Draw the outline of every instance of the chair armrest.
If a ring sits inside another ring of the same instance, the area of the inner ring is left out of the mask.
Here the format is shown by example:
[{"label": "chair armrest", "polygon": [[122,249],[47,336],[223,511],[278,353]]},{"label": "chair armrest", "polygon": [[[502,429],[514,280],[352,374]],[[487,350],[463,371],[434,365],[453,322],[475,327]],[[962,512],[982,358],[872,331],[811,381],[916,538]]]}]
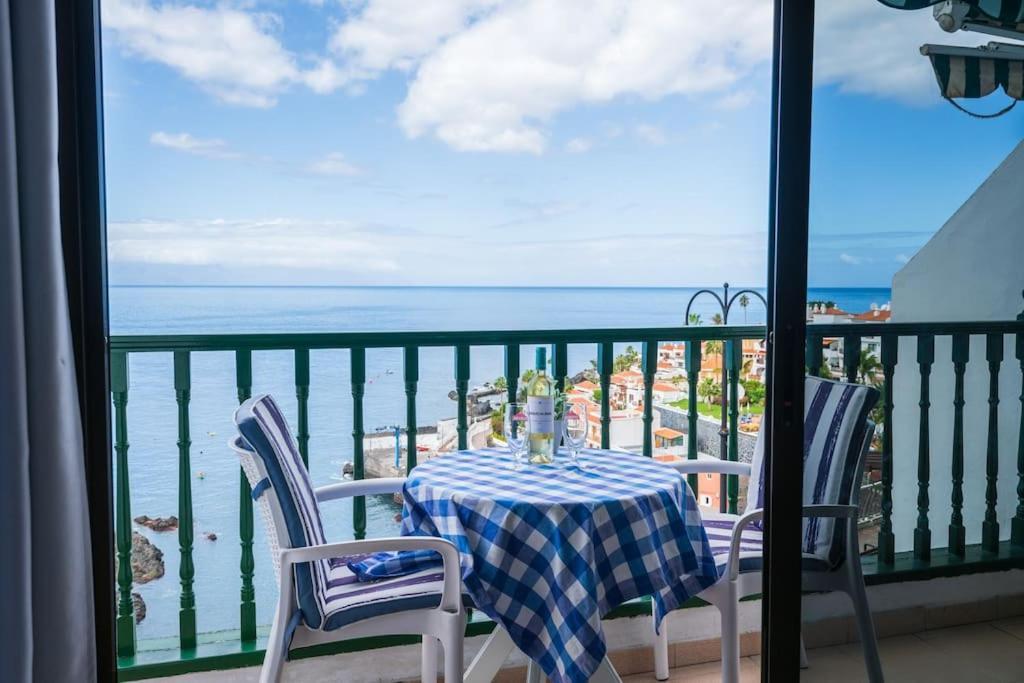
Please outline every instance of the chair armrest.
[{"label": "chair armrest", "polygon": [[330,543],[298,548],[281,549],[280,554],[282,582],[287,576],[290,581],[292,565],[333,558],[346,555],[419,550],[434,550],[440,554],[443,562],[443,584],[440,608],[449,612],[458,612],[461,608],[461,568],[458,550],[453,543],[445,539],[431,536],[405,536]]},{"label": "chair armrest", "polygon": [[714,473],[749,477],[751,473],[751,465],[747,463],[718,460],[685,460],[681,461],[662,463],[675,469],[682,474],[705,473]]},{"label": "chair armrest", "polygon": [[[739,555],[743,532],[750,524],[763,519],[764,509],[756,509],[740,517],[733,529],[728,557],[729,579],[734,581],[737,577],[739,570]],[[814,504],[802,506],[802,517],[816,517],[855,518],[858,513],[858,507],[850,505],[822,504]]]},{"label": "chair armrest", "polygon": [[378,478],[353,481],[346,481],[317,488],[314,492],[318,502],[322,502],[359,496],[386,494],[400,492],[406,480],[405,478],[396,477],[394,478]]}]

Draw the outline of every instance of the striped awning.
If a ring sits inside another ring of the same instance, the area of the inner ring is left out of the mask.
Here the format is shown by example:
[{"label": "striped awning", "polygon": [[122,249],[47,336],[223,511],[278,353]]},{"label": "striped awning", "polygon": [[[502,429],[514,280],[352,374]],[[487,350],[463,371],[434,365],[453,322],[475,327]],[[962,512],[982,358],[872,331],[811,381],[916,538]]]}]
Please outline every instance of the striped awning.
[{"label": "striped awning", "polygon": [[[1024,0],[961,0],[962,4],[969,6],[964,20],[973,23],[1011,31],[1024,33]],[[894,8],[908,10],[916,10],[940,4],[946,0],[877,0],[881,3]]]},{"label": "striped awning", "polygon": [[999,50],[982,47],[971,48],[937,45],[924,45],[921,49],[922,54],[928,56],[931,61],[942,95],[947,98],[982,98],[1000,88],[1014,100],[1024,100],[1024,54],[1000,54]]}]

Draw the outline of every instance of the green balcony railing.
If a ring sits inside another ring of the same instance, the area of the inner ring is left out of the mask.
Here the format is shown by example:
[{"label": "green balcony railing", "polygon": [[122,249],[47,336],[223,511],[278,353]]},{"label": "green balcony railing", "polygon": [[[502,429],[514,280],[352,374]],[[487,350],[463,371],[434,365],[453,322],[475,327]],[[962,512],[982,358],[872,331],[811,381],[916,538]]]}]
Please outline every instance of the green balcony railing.
[{"label": "green balcony railing", "polygon": [[[469,420],[466,407],[473,347],[500,347],[510,396],[517,394],[522,346],[552,344],[552,372],[560,387],[568,379],[568,346],[589,345],[600,385],[600,444],[609,448],[612,434],[611,376],[616,345],[640,344],[643,381],[642,454],[653,455],[654,386],[660,343],[685,342],[688,458],[698,457],[698,388],[705,343],[722,343],[728,431],[726,458],[739,460],[739,390],[743,340],[762,340],[766,329],[758,326],[687,327],[663,328],[441,332],[115,336],[110,341],[111,377],[115,440],[117,592],[117,630],[121,675],[124,680],[181,672],[259,663],[264,633],[256,617],[253,505],[244,475],[239,477],[237,539],[240,545],[237,630],[214,646],[200,628],[204,606],[195,598],[196,568],[193,558],[194,518],[191,475],[190,402],[193,358],[211,352],[233,352],[238,402],[251,396],[254,380],[253,355],[268,350],[294,353],[294,388],[297,405],[296,437],[303,459],[309,460],[311,354],[327,350],[348,350],[351,397],[352,477],[364,478],[364,402],[367,386],[367,351],[393,348],[402,352],[408,469],[416,465],[417,392],[422,348],[448,347],[454,350],[452,385],[456,394],[457,446],[466,448]],[[870,498],[881,500],[868,517],[879,520],[876,548],[864,561],[869,584],[1024,566],[1024,416],[1013,428],[1019,435],[1016,472],[1002,473],[1016,478],[1016,505],[1007,540],[1002,540],[998,514],[1000,374],[1005,340],[1013,338],[1017,365],[1024,371],[1024,321],[970,323],[809,325],[805,358],[809,373],[820,374],[829,364],[824,351],[824,340],[842,340],[843,356],[830,372],[852,381],[862,380],[861,351],[865,342],[877,341],[877,368],[869,373],[881,387],[879,480],[870,487]],[[178,638],[173,648],[144,659],[137,648],[133,607],[131,490],[133,475],[129,467],[129,365],[140,354],[166,354],[174,360],[167,387],[173,389],[177,410],[179,601]],[[989,377],[987,438],[984,443],[965,443],[964,388],[971,338],[984,338]],[[948,542],[935,543],[929,523],[939,508],[930,496],[932,449],[951,448],[952,458]],[[916,459],[917,482],[900,482],[917,490],[914,528],[893,528],[895,457]],[[982,543],[967,546],[963,494],[965,464],[972,475],[983,466],[985,485]],[[893,439],[894,396],[911,391],[917,396],[919,437],[913,453]],[[930,384],[937,338],[951,339],[952,396],[934,396]],[[954,408],[948,443],[933,443],[930,411],[937,401],[948,401]],[[352,512],[353,536],[364,539],[368,530],[366,500],[355,499]],[[914,357],[917,381],[908,386],[896,386],[896,366]],[[728,480],[723,505],[734,512],[739,504],[739,482]],[[342,645],[347,649],[402,642],[386,640]],[[896,537],[913,540],[912,550],[897,553]],[[470,625],[471,632],[484,632],[491,626],[479,621]],[[1024,408],[1024,385],[1019,398]]]}]

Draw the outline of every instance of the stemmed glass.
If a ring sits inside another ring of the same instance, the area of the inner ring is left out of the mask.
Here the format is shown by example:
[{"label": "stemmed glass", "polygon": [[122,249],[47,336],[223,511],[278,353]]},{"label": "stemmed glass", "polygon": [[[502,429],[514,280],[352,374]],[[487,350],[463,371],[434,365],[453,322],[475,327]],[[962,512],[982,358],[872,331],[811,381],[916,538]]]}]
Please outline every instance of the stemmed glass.
[{"label": "stemmed glass", "polygon": [[581,461],[579,457],[580,450],[584,447],[586,439],[588,425],[586,417],[580,411],[578,407],[574,407],[566,412],[563,423],[563,427],[565,441],[570,449],[572,463],[580,469],[587,469],[588,466]]},{"label": "stemmed glass", "polygon": [[521,469],[521,462],[528,437],[528,421],[525,404],[512,402],[505,405],[504,426],[504,436],[512,455],[512,463],[509,468],[515,471]]}]

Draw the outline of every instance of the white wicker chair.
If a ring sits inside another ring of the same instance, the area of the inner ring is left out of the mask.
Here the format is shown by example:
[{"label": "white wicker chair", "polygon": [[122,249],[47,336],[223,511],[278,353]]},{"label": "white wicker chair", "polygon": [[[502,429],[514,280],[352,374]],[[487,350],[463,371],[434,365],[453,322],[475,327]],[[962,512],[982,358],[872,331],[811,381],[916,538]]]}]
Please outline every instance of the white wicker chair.
[{"label": "white wicker chair", "polygon": [[[278,682],[289,649],[368,636],[412,634],[423,635],[422,680],[431,683],[437,680],[438,641],[444,646],[444,676],[449,682],[463,679],[463,637],[467,615],[462,605],[459,555],[454,545],[444,539],[429,537],[400,537],[326,543],[320,521],[319,503],[367,495],[390,494],[400,491],[405,480],[396,478],[344,482],[313,489],[285,420],[271,397],[264,395],[245,401],[234,416],[242,435],[228,443],[238,455],[265,524],[280,591],[260,678],[261,683]],[[427,569],[401,577],[360,583],[346,563],[375,552],[433,549],[442,556],[443,570]]]},{"label": "white wicker chair", "polygon": [[[875,426],[867,417],[878,398],[877,389],[810,377],[806,378],[805,431],[804,517],[802,586],[807,591],[844,591],[853,601],[869,679],[874,683],[883,681],[875,633],[860,566],[857,520],[861,472]],[[763,443],[759,434],[752,464],[707,459],[668,463],[683,474],[710,473],[748,477],[748,501],[744,515],[708,514],[703,517],[719,571],[719,580],[697,596],[719,608],[722,621],[721,651],[723,683],[736,683],[739,679],[739,643],[738,600],[762,592],[761,554],[763,505]],[[669,677],[667,616],[655,634],[655,671],[658,681]],[[806,667],[806,657],[801,642],[801,664]]]}]

